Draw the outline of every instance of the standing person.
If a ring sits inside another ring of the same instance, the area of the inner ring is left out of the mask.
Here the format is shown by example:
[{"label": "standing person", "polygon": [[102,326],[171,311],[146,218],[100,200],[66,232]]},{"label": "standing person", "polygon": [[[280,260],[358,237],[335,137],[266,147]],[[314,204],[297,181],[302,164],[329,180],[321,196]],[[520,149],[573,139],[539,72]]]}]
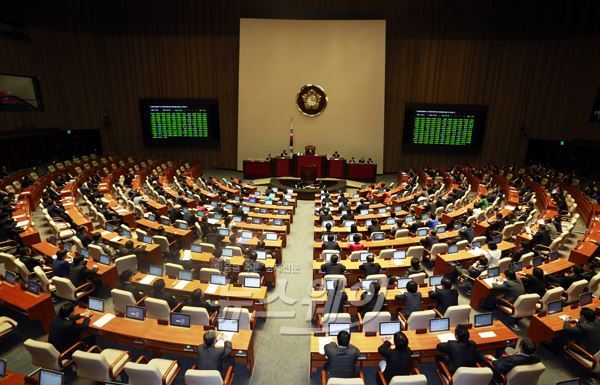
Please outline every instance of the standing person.
[{"label": "standing person", "polygon": [[[395,376],[410,374],[412,365],[411,360],[412,352],[408,345],[408,339],[404,333],[400,331],[395,333],[393,337],[394,348],[389,340],[384,341],[382,345],[378,349],[379,354],[385,359],[378,364],[386,383],[390,383],[391,379]],[[376,380],[378,385],[382,385],[384,383],[378,374]]]}]

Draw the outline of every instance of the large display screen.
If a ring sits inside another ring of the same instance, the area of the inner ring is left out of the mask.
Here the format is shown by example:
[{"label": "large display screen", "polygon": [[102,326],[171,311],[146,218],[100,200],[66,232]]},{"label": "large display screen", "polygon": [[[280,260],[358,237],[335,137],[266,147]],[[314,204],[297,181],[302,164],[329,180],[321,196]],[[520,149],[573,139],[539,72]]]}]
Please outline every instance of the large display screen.
[{"label": "large display screen", "polygon": [[219,125],[218,104],[216,100],[178,99],[140,99],[140,105],[142,129],[145,141],[149,143],[179,143],[202,142],[213,142],[219,140]]},{"label": "large display screen", "polygon": [[486,106],[472,105],[431,105],[407,104],[405,110],[405,117],[403,137],[403,145],[408,146],[421,146],[476,149],[482,145],[487,110]]}]

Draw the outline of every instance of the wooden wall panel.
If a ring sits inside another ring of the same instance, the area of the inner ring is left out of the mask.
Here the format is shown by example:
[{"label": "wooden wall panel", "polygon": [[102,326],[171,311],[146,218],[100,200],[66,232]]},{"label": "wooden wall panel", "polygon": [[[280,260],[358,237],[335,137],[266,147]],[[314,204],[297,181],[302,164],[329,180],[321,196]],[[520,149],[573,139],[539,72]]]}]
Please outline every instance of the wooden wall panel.
[{"label": "wooden wall panel", "polygon": [[[595,91],[600,84],[600,23],[600,4],[595,0],[544,2],[462,0],[450,2],[427,0],[417,2],[390,0],[309,0],[302,2],[267,0],[182,0],[175,2],[148,0],[85,2],[74,0],[58,0],[54,2],[36,2],[36,7],[13,2],[3,9],[3,18],[31,25],[31,42],[0,37],[0,72],[39,75],[46,108],[44,112],[0,113],[0,130],[12,130],[18,127],[100,128],[105,150],[120,153],[141,153],[202,162],[205,166],[236,167],[239,34],[239,17],[304,18],[381,18],[387,20],[385,129],[384,171],[394,172],[399,168],[426,164],[468,162],[511,162],[523,159],[528,138],[600,140],[600,126],[588,122]],[[406,102],[487,104],[489,108],[486,136],[481,152],[476,154],[453,153],[407,152],[401,147],[404,106]],[[143,144],[139,124],[138,99],[144,97],[218,98],[220,102],[221,148],[183,147],[148,147]],[[106,130],[103,126],[105,111],[110,115],[112,126]]]}]

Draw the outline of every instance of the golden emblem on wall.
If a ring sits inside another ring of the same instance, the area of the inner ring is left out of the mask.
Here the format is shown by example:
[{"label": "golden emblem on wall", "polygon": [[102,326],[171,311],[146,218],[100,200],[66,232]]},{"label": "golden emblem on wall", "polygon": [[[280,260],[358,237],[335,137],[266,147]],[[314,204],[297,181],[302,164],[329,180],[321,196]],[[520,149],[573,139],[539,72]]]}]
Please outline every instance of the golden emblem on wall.
[{"label": "golden emblem on wall", "polygon": [[300,112],[307,116],[312,117],[317,116],[323,112],[327,105],[328,99],[323,88],[317,85],[307,84],[302,86],[298,92],[296,98],[296,104]]}]

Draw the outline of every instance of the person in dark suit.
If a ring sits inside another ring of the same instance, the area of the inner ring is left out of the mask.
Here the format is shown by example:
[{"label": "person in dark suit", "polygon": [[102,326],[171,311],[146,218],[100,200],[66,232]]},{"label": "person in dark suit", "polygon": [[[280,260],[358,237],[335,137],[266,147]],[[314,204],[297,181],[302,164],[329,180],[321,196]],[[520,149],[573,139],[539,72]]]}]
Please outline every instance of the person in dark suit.
[{"label": "person in dark suit", "polygon": [[458,325],[455,330],[455,341],[449,341],[437,344],[437,350],[447,356],[447,357],[442,356],[436,357],[436,360],[444,362],[452,375],[453,375],[459,367],[476,367],[477,363],[481,361],[483,357],[478,353],[476,343],[470,340],[470,333],[465,325]]},{"label": "person in dark suit", "polygon": [[65,278],[69,278],[70,274],[70,270],[71,266],[69,262],[65,260],[67,253],[65,250],[59,250],[56,254],[57,258],[53,260],[52,266],[53,272],[53,276]]},{"label": "person in dark suit", "polygon": [[420,240],[420,243],[425,249],[430,250],[433,245],[437,243],[439,243],[439,236],[438,238],[437,233],[434,229],[429,232],[429,235],[424,238]]},{"label": "person in dark suit", "polygon": [[322,210],[319,216],[319,220],[322,224],[323,221],[329,221],[334,219],[332,215],[328,209],[323,209],[325,210]]},{"label": "person in dark suit", "polygon": [[381,286],[378,280],[370,284],[368,290],[362,292],[360,297],[362,305],[359,308],[359,312],[363,318],[367,312],[376,312],[381,311],[385,301],[385,296],[380,292]]},{"label": "person in dark suit", "polygon": [[157,280],[153,283],[153,287],[149,295],[149,297],[166,301],[171,309],[172,309],[179,304],[176,298],[172,295],[166,292],[165,291],[165,282],[162,278]]},{"label": "person in dark suit", "polygon": [[343,306],[348,302],[348,296],[344,290],[344,286],[343,281],[337,279],[334,283],[333,289],[327,289],[327,299],[323,310],[323,314],[332,313],[344,313]]},{"label": "person in dark suit", "polygon": [[230,356],[232,349],[232,345],[231,341],[224,341],[224,347],[216,347],[215,345],[217,341],[217,335],[214,331],[210,330],[204,333],[203,339],[204,343],[198,346],[197,349],[198,358],[197,362],[199,370],[218,370],[224,378],[229,366],[233,365],[233,360]]},{"label": "person in dark suit", "polygon": [[394,298],[398,301],[404,301],[404,307],[402,311],[404,315],[407,319],[413,311],[417,311],[421,309],[422,294],[418,290],[418,286],[416,282],[412,281],[407,283],[406,288],[407,292],[402,294],[397,294]]},{"label": "person in dark suit", "polygon": [[88,269],[84,262],[85,261],[82,256],[78,255],[73,260],[73,262],[70,268],[70,274],[69,278],[75,287],[79,287],[88,281],[92,281],[95,277],[99,267],[95,267],[91,270]]},{"label": "person in dark suit", "polygon": [[206,309],[209,315],[219,310],[219,306],[214,306],[208,301],[203,297],[203,293],[201,289],[195,289],[192,293],[190,298],[187,301],[185,305],[193,307],[200,307]]},{"label": "person in dark suit", "polygon": [[511,355],[506,355],[496,358],[490,354],[483,357],[488,363],[494,373],[495,379],[501,382],[501,375],[505,375],[516,366],[523,365],[531,365],[540,362],[540,358],[535,355],[536,345],[532,340],[527,337],[521,339],[519,352]]},{"label": "person in dark suit", "polygon": [[324,351],[328,361],[324,368],[330,378],[353,378],[357,377],[356,368],[356,364],[360,355],[360,351],[354,346],[350,344],[350,334],[345,331],[340,331],[337,336],[337,343],[331,342],[324,347]]},{"label": "person in dark suit", "polygon": [[[81,336],[81,332],[88,327],[90,321],[88,313],[73,315],[74,310],[75,308],[73,304],[69,302],[61,306],[59,310],[59,314],[54,317],[51,324],[48,338],[48,342],[54,346],[59,352],[63,352],[81,340]],[[91,335],[82,340],[88,346],[94,345],[95,341],[94,337]],[[75,322],[83,318],[83,322]]]},{"label": "person in dark suit", "polygon": [[244,272],[257,273],[261,275],[264,273],[265,268],[265,264],[257,260],[258,255],[257,255],[256,251],[252,250],[253,251],[248,252],[248,256],[245,260],[242,266],[242,269]]},{"label": "person in dark suit", "polygon": [[570,319],[564,322],[564,333],[567,338],[592,354],[594,354],[600,350],[600,321],[592,309],[585,307],[581,309],[579,321],[573,324]]},{"label": "person in dark suit", "polygon": [[441,289],[436,289],[429,292],[429,297],[437,301],[436,308],[442,315],[445,313],[448,307],[458,305],[458,290],[452,288],[452,282],[450,278],[444,277],[441,282],[443,284]]},{"label": "person in dark suit", "polygon": [[[399,375],[410,375],[412,365],[411,360],[412,351],[408,346],[408,339],[404,333],[400,331],[394,334],[394,348],[389,340],[384,341],[382,345],[378,349],[379,354],[385,359],[385,365],[382,365],[383,361],[380,364],[385,382],[389,384],[392,378]],[[383,382],[378,374],[376,378],[378,385],[382,385]]]},{"label": "person in dark suit", "polygon": [[542,298],[546,291],[546,285],[545,281],[544,270],[538,267],[535,267],[532,272],[532,274],[527,274],[520,279],[523,283],[526,294],[538,294]]},{"label": "person in dark suit", "polygon": [[365,279],[368,275],[379,274],[381,271],[381,266],[379,263],[375,263],[374,261],[374,257],[372,254],[367,256],[367,258],[366,262],[365,262],[359,266],[359,268],[362,274]]},{"label": "person in dark suit", "polygon": [[117,286],[117,289],[129,292],[133,295],[136,301],[139,301],[145,294],[133,283],[131,281],[133,274],[131,270],[125,270],[120,274],[119,278],[120,282]]},{"label": "person in dark suit", "polygon": [[29,246],[23,246],[19,248],[19,252],[20,256],[19,259],[26,267],[30,272],[33,272],[35,267],[42,266],[44,260],[33,258],[32,248]]},{"label": "person in dark suit", "polygon": [[549,231],[544,224],[540,224],[536,233],[532,237],[532,238],[526,245],[527,249],[532,249],[538,245],[549,246],[552,241]]},{"label": "person in dark suit", "polygon": [[376,219],[372,219],[371,222],[371,223],[368,227],[368,233],[371,234],[374,232],[377,232],[381,231],[381,227]]},{"label": "person in dark suit", "polygon": [[427,272],[426,272],[421,264],[420,260],[416,258],[412,258],[411,261],[411,267],[407,269],[405,276],[407,277],[413,274],[425,273],[426,276],[428,276]]},{"label": "person in dark suit", "polygon": [[146,246],[136,247],[134,247],[134,245],[133,241],[129,240],[124,245],[119,248],[118,253],[119,256],[134,255],[138,256],[144,252]]},{"label": "person in dark suit", "polygon": [[463,239],[470,243],[472,242],[476,234],[475,233],[475,221],[474,221],[469,225],[465,227],[464,227],[459,230],[459,236]]},{"label": "person in dark suit", "polygon": [[511,269],[505,270],[505,276],[506,278],[502,284],[494,283],[493,288],[499,291],[503,299],[509,302],[514,303],[519,296],[525,293],[525,290],[522,281],[516,277],[516,273]]},{"label": "person in dark suit", "polygon": [[490,223],[486,231],[486,239],[491,240],[494,233],[499,232],[501,232],[504,228],[506,224],[501,213],[497,213],[494,221]]},{"label": "person in dark suit", "polygon": [[321,271],[325,273],[326,274],[342,274],[346,271],[346,267],[342,264],[338,263],[338,256],[336,255],[332,255],[330,261],[321,265]]},{"label": "person in dark suit", "polygon": [[326,239],[322,244],[322,250],[340,250],[340,247],[334,236],[330,234],[331,235],[327,235]]}]

